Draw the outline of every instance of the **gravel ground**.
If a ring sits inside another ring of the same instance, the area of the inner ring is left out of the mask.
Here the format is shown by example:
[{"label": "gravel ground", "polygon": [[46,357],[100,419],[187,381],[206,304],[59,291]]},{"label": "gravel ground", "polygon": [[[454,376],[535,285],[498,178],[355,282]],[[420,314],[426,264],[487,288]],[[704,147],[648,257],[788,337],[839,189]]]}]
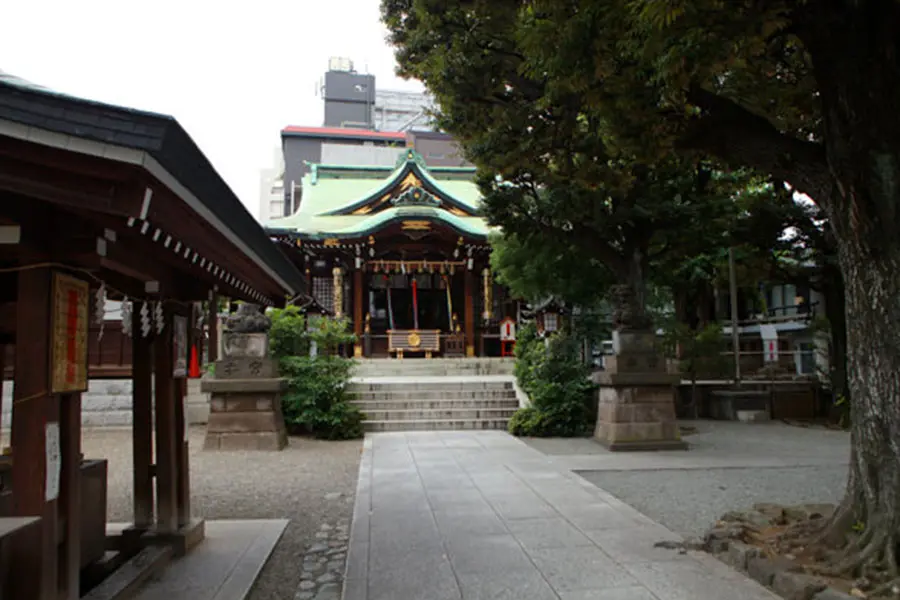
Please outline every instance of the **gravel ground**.
[{"label": "gravel ground", "polygon": [[839,466],[788,468],[743,468],[688,470],[612,471],[580,472],[584,478],[677,533],[687,536],[699,536],[709,529],[723,514],[731,510],[749,509],[756,502],[771,502],[785,504],[836,502],[840,500],[846,482],[847,468]]},{"label": "gravel ground", "polygon": [[[292,437],[289,447],[281,452],[202,452],[204,428],[192,428],[190,432],[192,509],[195,515],[209,519],[257,519],[284,518],[290,522],[249,596],[249,600],[293,600],[301,578],[301,565],[305,551],[316,543],[316,534],[323,525],[351,519],[361,451],[361,441],[328,442]],[[108,517],[111,522],[132,521],[131,430],[86,430],[83,435],[83,451],[86,458],[107,458],[109,462],[108,487]]]},{"label": "gravel ground", "polygon": [[524,440],[530,445],[565,464],[569,461],[582,477],[681,535],[701,535],[725,512],[749,508],[756,502],[795,503],[838,502],[845,489],[849,451],[849,435],[845,432],[816,428],[792,427],[779,422],[753,424],[719,421],[682,422],[696,428],[696,433],[683,437],[690,445],[688,452],[632,453],[611,453],[591,439],[566,439]]}]

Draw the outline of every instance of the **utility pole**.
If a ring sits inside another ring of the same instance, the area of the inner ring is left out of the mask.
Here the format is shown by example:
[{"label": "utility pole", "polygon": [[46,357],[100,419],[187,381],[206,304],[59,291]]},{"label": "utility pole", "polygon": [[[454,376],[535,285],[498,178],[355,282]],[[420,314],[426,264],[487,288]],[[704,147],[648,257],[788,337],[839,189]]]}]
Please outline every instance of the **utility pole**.
[{"label": "utility pole", "polygon": [[729,269],[730,299],[732,344],[734,360],[734,375],[736,386],[741,386],[741,377],[739,359],[740,348],[739,343],[738,315],[737,283],[736,278],[734,256],[734,247],[729,247]]}]

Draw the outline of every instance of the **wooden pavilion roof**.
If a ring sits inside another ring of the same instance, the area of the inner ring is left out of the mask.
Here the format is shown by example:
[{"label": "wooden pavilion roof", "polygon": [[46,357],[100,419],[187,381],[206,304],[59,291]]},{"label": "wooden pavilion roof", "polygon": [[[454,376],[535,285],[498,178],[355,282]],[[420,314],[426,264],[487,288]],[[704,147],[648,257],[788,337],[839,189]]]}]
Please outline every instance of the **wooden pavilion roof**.
[{"label": "wooden pavilion roof", "polygon": [[[161,282],[175,298],[204,300],[208,289],[217,289],[220,294],[262,304],[282,304],[285,298],[307,295],[305,278],[272,241],[218,174],[184,129],[170,116],[102,103],[55,92],[0,72],[0,199],[6,224],[23,226],[23,243],[27,244],[27,229],[69,230],[80,245],[69,239],[58,251],[69,258],[84,255],[86,265],[121,275],[125,279]],[[27,252],[12,256],[0,246],[0,261],[27,262]],[[164,280],[173,269],[183,277]]]}]

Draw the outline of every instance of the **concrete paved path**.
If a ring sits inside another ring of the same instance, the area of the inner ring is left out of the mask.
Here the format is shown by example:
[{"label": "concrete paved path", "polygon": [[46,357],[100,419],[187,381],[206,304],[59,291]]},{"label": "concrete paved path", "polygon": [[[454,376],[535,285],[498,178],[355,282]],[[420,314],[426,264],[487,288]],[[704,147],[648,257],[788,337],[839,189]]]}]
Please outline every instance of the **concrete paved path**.
[{"label": "concrete paved path", "polygon": [[246,597],[265,563],[288,524],[288,520],[249,520],[217,521],[206,521],[206,539],[184,557],[173,562],[162,571],[159,577],[146,583],[136,595],[136,600],[242,600]]},{"label": "concrete paved path", "polygon": [[703,553],[682,554],[654,547],[655,542],[679,537],[504,432],[410,432],[375,434],[366,439],[360,471],[343,600],[774,600],[775,595]]}]

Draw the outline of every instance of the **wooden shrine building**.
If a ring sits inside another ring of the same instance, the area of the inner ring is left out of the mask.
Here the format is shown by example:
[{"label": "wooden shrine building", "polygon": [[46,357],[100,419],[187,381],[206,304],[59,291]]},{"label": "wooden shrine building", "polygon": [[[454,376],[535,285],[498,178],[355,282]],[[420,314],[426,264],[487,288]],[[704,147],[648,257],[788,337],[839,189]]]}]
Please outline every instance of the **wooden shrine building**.
[{"label": "wooden shrine building", "polygon": [[319,310],[333,315],[350,317],[359,340],[354,349],[354,356],[501,356],[500,323],[505,316],[516,316],[517,306],[492,279],[489,263],[491,230],[480,213],[481,199],[472,167],[427,167],[422,157],[410,148],[401,153],[394,167],[313,164],[303,180],[299,209],[291,216],[269,222],[266,227],[308,277],[308,286]]},{"label": "wooden shrine building", "polygon": [[[13,378],[11,441],[0,462],[0,597],[19,600],[111,599],[132,588],[136,580],[203,539],[203,523],[193,518],[182,381],[198,302],[213,302],[220,295],[270,306],[305,293],[305,278],[267,236],[178,123],[172,117],[123,108],[56,93],[0,72],[0,360],[13,344],[12,365],[0,365],[0,373]],[[81,393],[87,389],[87,330],[108,298],[126,301],[133,358],[133,525],[124,531],[106,535],[106,459],[81,455]]]}]

